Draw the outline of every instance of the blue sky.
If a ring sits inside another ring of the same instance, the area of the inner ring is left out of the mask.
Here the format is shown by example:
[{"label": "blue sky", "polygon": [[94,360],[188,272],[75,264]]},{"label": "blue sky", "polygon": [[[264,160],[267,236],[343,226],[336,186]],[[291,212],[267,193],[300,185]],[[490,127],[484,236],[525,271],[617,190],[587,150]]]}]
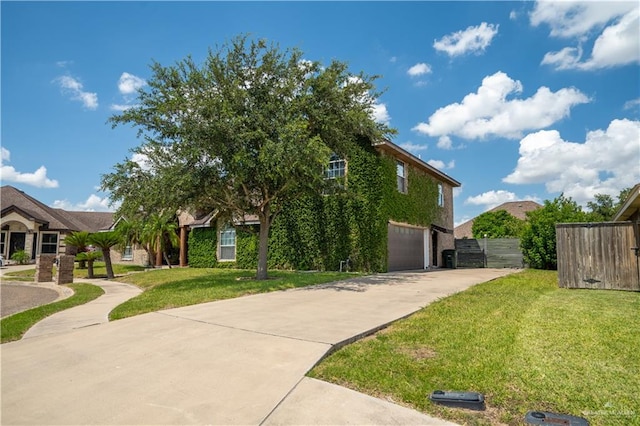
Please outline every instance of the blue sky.
[{"label": "blue sky", "polygon": [[111,115],[135,103],[135,90],[145,85],[152,59],[166,66],[191,55],[197,62],[206,56],[208,50],[242,33],[276,42],[283,48],[298,47],[307,59],[327,63],[333,59],[349,62],[351,71],[381,76],[376,85],[385,92],[377,99],[376,118],[399,130],[393,141],[463,183],[455,196],[455,221],[457,225],[503,202],[530,199],[541,202],[564,193],[584,205],[597,193],[616,194],[640,181],[640,7],[638,2],[151,2],[1,2],[2,183],[16,186],[50,206],[75,210],[111,210],[107,194],[99,191],[100,177],[131,154],[129,150],[139,144],[134,130],[124,127],[113,129],[106,122]]}]

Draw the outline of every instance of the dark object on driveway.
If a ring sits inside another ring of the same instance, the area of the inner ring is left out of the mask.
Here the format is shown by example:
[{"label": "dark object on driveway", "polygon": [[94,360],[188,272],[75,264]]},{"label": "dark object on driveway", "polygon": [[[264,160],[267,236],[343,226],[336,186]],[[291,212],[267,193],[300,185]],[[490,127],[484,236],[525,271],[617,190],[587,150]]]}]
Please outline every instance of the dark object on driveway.
[{"label": "dark object on driveway", "polygon": [[475,410],[484,410],[485,406],[484,395],[476,392],[467,392],[447,391],[437,390],[432,392],[429,398],[433,402],[442,405],[458,408],[465,408]]},{"label": "dark object on driveway", "polygon": [[589,422],[585,419],[581,417],[555,413],[539,411],[529,411],[525,416],[525,421],[527,424],[542,425],[554,425],[577,426],[588,426]]}]

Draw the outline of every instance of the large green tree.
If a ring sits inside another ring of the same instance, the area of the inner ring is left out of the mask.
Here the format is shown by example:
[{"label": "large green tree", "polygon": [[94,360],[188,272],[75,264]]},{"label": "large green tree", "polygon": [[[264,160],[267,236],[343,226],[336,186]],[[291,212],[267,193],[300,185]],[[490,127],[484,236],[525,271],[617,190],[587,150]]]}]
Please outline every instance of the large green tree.
[{"label": "large green tree", "polygon": [[591,211],[587,214],[589,222],[603,222],[612,220],[618,210],[626,200],[632,188],[625,188],[620,191],[617,202],[614,201],[613,197],[607,194],[596,194],[593,201],[587,202],[587,208]]},{"label": "large green tree", "polygon": [[517,218],[504,210],[491,211],[480,214],[474,221],[472,227],[472,233],[474,238],[479,239],[484,237],[485,235],[489,238],[519,238],[525,225],[525,221]]},{"label": "large green tree", "polygon": [[332,151],[343,156],[355,138],[364,137],[374,142],[394,132],[372,118],[377,96],[373,83],[377,77],[350,73],[345,63],[334,61],[325,66],[306,60],[299,49],[280,50],[279,46],[241,36],[213,51],[198,65],[190,56],[168,67],[154,62],[147,88],[140,89],[137,105],[109,119],[113,125],[128,124],[135,126],[145,141],[134,150],[132,158],[116,165],[114,172],[103,176],[102,187],[111,192],[112,200],[122,202],[120,213],[188,209],[215,211],[229,220],[241,220],[248,214],[259,219],[259,247],[257,279],[267,279],[268,236],[271,224],[287,200],[294,199],[309,191],[318,191],[322,183],[323,172]]},{"label": "large green tree", "polygon": [[541,269],[557,269],[556,238],[555,224],[563,223],[583,222],[587,220],[587,216],[579,205],[569,197],[560,196],[551,201],[546,200],[542,208],[527,212],[527,224],[522,234],[521,245],[525,262],[532,268]]}]

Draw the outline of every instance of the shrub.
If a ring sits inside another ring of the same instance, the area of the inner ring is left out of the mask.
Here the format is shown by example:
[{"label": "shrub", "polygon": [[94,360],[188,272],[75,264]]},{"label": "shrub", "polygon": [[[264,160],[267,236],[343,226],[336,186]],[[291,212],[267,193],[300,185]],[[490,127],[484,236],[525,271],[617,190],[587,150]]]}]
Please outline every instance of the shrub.
[{"label": "shrub", "polygon": [[29,263],[30,259],[31,260],[29,255],[27,254],[25,250],[20,250],[15,252],[11,255],[11,259],[17,262],[22,265],[25,264]]}]

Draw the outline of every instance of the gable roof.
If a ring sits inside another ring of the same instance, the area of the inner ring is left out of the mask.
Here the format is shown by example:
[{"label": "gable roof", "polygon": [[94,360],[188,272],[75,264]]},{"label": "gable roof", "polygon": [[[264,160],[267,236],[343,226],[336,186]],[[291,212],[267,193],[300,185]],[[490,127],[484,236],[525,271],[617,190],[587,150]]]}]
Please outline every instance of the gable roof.
[{"label": "gable roof", "polygon": [[631,190],[629,195],[625,201],[618,210],[614,216],[613,221],[623,221],[630,220],[632,216],[640,211],[640,183],[638,183]]},{"label": "gable roof", "polygon": [[0,204],[2,208],[1,216],[4,216],[14,211],[39,223],[46,226],[49,230],[73,231],[83,231],[96,232],[103,229],[107,229],[113,221],[113,213],[105,212],[72,212],[61,209],[52,208],[35,199],[24,192],[8,185],[0,187]]},{"label": "gable roof", "polygon": [[[522,220],[526,219],[526,212],[538,209],[543,206],[533,201],[528,201],[523,201],[507,202],[487,211],[492,212],[503,210],[515,217]],[[475,218],[474,218],[454,228],[454,234],[455,238],[473,238],[472,232],[472,228]]]},{"label": "gable roof", "polygon": [[387,140],[382,141],[374,144],[374,147],[380,151],[391,154],[392,156],[410,164],[444,182],[454,187],[460,187],[461,183],[434,167],[395,144]]}]

